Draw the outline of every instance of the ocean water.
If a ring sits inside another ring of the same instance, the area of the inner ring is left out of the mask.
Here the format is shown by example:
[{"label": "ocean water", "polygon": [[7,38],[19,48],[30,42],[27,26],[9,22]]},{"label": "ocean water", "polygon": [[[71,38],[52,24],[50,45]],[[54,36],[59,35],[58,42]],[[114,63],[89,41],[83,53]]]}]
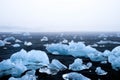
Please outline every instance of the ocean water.
[{"label": "ocean water", "polygon": [[[0,40],[3,40],[8,37],[12,37],[11,36],[22,41],[23,42],[19,43],[20,45],[20,47],[14,47],[10,46],[12,45],[18,42],[16,42],[11,40],[11,44],[6,44],[5,46],[1,47],[0,48],[0,61],[10,58],[11,55],[16,52],[21,51],[19,50],[24,49],[28,51],[32,50],[32,49],[45,51],[48,55],[51,62],[52,59],[57,59],[61,61],[61,62],[67,66],[69,66],[69,64],[73,63],[73,62],[75,58],[71,56],[57,55],[53,55],[49,53],[46,49],[45,44],[58,43],[62,42],[64,40],[68,40],[68,42],[72,41],[77,42],[84,42],[85,45],[89,45],[98,50],[102,52],[106,50],[110,50],[110,51],[117,46],[119,46],[120,38],[120,33],[118,32],[61,32],[57,33],[53,32],[43,33],[31,33],[26,35],[23,33],[11,33],[3,32],[5,33],[0,33]],[[119,77],[120,71],[116,71],[112,69],[111,65],[109,63],[107,64],[101,64],[98,62],[92,62],[93,64],[92,68],[90,73],[89,70],[85,70],[79,71],[77,72],[81,73],[86,76],[90,78],[92,79],[90,80],[99,80],[97,79],[104,80],[120,80],[120,75]],[[63,80],[62,78],[62,74],[70,72],[72,72],[71,70],[67,70],[59,72],[56,76],[55,74],[54,76],[41,73],[40,72],[39,74],[37,69],[36,75],[38,76],[37,80]],[[100,76],[96,75],[95,71],[94,71],[96,67],[97,67],[99,66],[104,67],[102,68],[108,72],[108,74],[104,76]],[[32,46],[25,46],[24,43],[25,41],[30,42],[32,42]],[[0,80],[9,80],[7,79],[11,76],[4,76],[6,77],[2,77]],[[42,41],[40,40],[44,37],[47,37],[48,39],[48,41]],[[83,59],[84,62],[88,62],[91,60],[84,58]],[[100,41],[105,41],[105,43],[100,43]],[[63,44],[67,44],[69,43],[65,43]]]}]

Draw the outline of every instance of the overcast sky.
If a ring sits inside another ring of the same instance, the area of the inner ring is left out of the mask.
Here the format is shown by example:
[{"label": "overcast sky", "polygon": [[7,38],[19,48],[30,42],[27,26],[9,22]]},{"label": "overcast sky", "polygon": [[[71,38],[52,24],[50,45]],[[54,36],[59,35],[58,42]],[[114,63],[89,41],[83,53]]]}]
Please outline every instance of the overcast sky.
[{"label": "overcast sky", "polygon": [[0,0],[0,31],[24,31],[43,32],[66,31],[120,31],[120,0]]}]

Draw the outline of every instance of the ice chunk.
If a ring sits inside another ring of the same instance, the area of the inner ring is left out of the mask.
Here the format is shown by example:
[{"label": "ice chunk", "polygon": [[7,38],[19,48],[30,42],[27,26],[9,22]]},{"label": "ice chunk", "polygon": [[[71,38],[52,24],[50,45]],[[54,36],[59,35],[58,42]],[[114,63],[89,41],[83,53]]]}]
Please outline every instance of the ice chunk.
[{"label": "ice chunk", "polygon": [[5,42],[1,40],[0,41],[0,47],[5,46]]},{"label": "ice chunk", "polygon": [[107,61],[101,61],[101,64],[107,64]]},{"label": "ice chunk", "polygon": [[39,72],[42,73],[50,74],[55,75],[56,73],[57,72],[59,71],[57,70],[55,70],[54,69],[55,73],[52,73],[50,69],[49,70],[48,66],[42,66],[44,67],[40,67]]},{"label": "ice chunk", "polygon": [[10,58],[12,62],[17,63],[21,63],[25,65],[25,67],[26,65],[28,69],[37,69],[41,66],[48,65],[49,63],[49,59],[46,53],[42,51],[38,50],[32,50],[28,52],[26,52],[26,51],[22,49],[22,50],[13,54]]},{"label": "ice chunk", "polygon": [[23,42],[21,40],[17,39],[16,38],[15,42],[19,43]]},{"label": "ice chunk", "polygon": [[44,51],[36,50],[32,50],[28,52],[29,56],[28,57],[28,62],[37,63],[35,64],[42,63],[40,64],[45,65],[49,64],[49,59],[47,55]]},{"label": "ice chunk", "polygon": [[73,63],[69,65],[69,69],[74,71],[78,71],[86,69],[89,69],[92,65],[93,64],[89,62],[89,63],[86,64],[88,65],[83,64],[83,63],[82,59],[76,58],[78,59],[75,59]]},{"label": "ice chunk", "polygon": [[117,72],[120,68],[120,56],[110,55],[108,58],[108,62],[111,63],[113,69],[117,70]]},{"label": "ice chunk", "polygon": [[110,55],[108,57],[108,62],[111,63],[113,69],[118,70],[120,69],[120,46],[115,47],[113,50],[112,50]]},{"label": "ice chunk", "polygon": [[118,46],[114,48],[111,52],[112,54],[116,56],[120,56],[120,46]]},{"label": "ice chunk", "polygon": [[68,55],[68,46],[64,44],[59,43],[53,44],[55,43],[48,45],[47,44],[46,48],[48,51],[49,52],[53,54],[57,54],[56,53],[60,55]]},{"label": "ice chunk", "polygon": [[29,46],[33,45],[31,44],[33,43],[25,41],[24,44],[24,45]]},{"label": "ice chunk", "polygon": [[64,43],[68,43],[68,41],[69,40],[65,39],[61,42]]},{"label": "ice chunk", "polygon": [[88,69],[92,67],[92,63],[90,62],[89,61],[86,65],[86,69]]},{"label": "ice chunk", "polygon": [[98,47],[98,44],[94,44],[92,45],[90,46],[92,47]]},{"label": "ice chunk", "polygon": [[63,76],[62,76],[64,80],[91,80],[91,79],[86,77],[79,73],[75,72],[70,72],[72,73],[63,74]]},{"label": "ice chunk", "polygon": [[26,72],[26,74],[20,78],[18,78],[10,77],[9,80],[36,80],[35,71],[36,70],[34,70]]},{"label": "ice chunk", "polygon": [[8,37],[4,39],[5,42],[14,41],[15,41],[16,38],[14,37]]},{"label": "ice chunk", "polygon": [[89,57],[87,55],[91,53],[99,52],[96,50],[96,49],[89,46],[85,46],[83,42],[78,42],[78,43],[71,41],[69,44],[69,45],[59,43],[47,45],[46,48],[48,51],[49,52],[53,54],[53,53],[57,54],[56,53],[60,55],[71,55],[75,57]]},{"label": "ice chunk", "polygon": [[60,71],[67,69],[68,68],[59,61],[60,60],[55,59],[54,58],[49,66],[49,68],[55,68],[51,65],[54,65],[58,70],[59,68],[59,72]]},{"label": "ice chunk", "polygon": [[108,50],[105,50],[103,53],[101,52],[94,53],[88,54],[88,56],[91,60],[92,61],[107,61],[108,60],[108,56],[112,53]]},{"label": "ice chunk", "polygon": [[61,62],[56,59],[53,59],[51,63],[50,65],[49,63],[49,65],[45,67],[41,67],[39,70],[39,72],[43,73],[52,74],[50,75],[55,75],[60,71],[67,69],[67,67],[61,63]]},{"label": "ice chunk", "polygon": [[103,53],[104,56],[107,57],[112,54],[111,53],[109,50],[105,50]]},{"label": "ice chunk", "polygon": [[19,61],[26,62],[28,58],[28,56],[27,51],[23,49],[20,49],[22,50],[11,55],[10,60],[15,63],[22,63]]},{"label": "ice chunk", "polygon": [[98,75],[107,75],[107,72],[101,69],[101,67],[97,67],[95,71],[97,74]]},{"label": "ice chunk", "polygon": [[20,47],[20,44],[13,44],[15,45],[11,45],[14,47]]},{"label": "ice chunk", "polygon": [[37,69],[41,67],[45,66],[49,64],[49,59],[46,53],[42,51],[38,50],[32,50],[28,52],[26,52],[26,51],[22,49],[22,50],[13,54],[10,58],[10,59],[2,61],[1,63],[0,61],[0,77],[7,75],[11,75],[10,74],[15,77],[17,77],[22,76],[20,75],[28,69],[34,69],[32,70]]},{"label": "ice chunk", "polygon": [[93,53],[99,52],[96,50],[96,49],[89,46],[85,46],[84,43],[80,42],[76,43],[75,42],[71,42],[69,45],[68,53],[73,56],[76,57],[88,57],[88,54]]},{"label": "ice chunk", "polygon": [[69,43],[68,52],[70,54],[75,57],[80,56],[85,56],[87,54],[83,51],[85,51],[84,48],[85,50],[85,45],[81,42],[76,43],[72,41],[72,42]]},{"label": "ice chunk", "polygon": [[0,62],[0,71],[5,70],[6,70],[10,69],[14,67],[14,64],[9,60],[11,59],[6,59],[8,60],[2,60],[4,61]]},{"label": "ice chunk", "polygon": [[17,63],[16,65],[15,63],[14,69],[13,67],[11,72],[12,76],[16,77],[20,77],[22,73],[26,71],[27,70],[26,66],[25,66],[22,64]]},{"label": "ice chunk", "polygon": [[94,53],[88,54],[88,58],[89,57],[91,61],[105,61],[109,58],[102,53],[100,52],[97,53]]},{"label": "ice chunk", "polygon": [[11,71],[14,66],[14,64],[8,59],[6,60],[2,60],[4,61],[0,62],[0,77],[7,75],[10,75]]},{"label": "ice chunk", "polygon": [[48,41],[48,39],[45,35],[41,40],[42,41]]}]

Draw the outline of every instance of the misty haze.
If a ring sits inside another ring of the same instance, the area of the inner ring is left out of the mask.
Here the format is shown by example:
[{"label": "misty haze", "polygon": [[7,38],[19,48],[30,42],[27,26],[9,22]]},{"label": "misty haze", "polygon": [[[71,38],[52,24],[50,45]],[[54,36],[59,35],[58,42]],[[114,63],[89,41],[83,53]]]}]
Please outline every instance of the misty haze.
[{"label": "misty haze", "polygon": [[0,0],[0,80],[120,80],[120,75],[119,77],[120,71],[120,0]]}]

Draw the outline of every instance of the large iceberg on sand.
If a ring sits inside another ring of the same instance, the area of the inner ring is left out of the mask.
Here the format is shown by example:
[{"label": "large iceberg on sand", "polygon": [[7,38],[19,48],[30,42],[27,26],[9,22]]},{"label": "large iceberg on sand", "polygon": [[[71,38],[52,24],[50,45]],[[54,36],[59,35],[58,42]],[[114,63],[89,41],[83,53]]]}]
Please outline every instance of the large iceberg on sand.
[{"label": "large iceberg on sand", "polygon": [[15,77],[20,77],[22,73],[24,73],[27,69],[27,67],[22,64],[18,63],[16,64],[15,65],[12,69],[11,74],[11,75]]},{"label": "large iceberg on sand", "polygon": [[26,72],[26,74],[20,78],[17,78],[11,77],[7,80],[36,80],[35,71],[36,70],[34,70]]},{"label": "large iceberg on sand", "polygon": [[68,45],[66,44],[58,43],[54,44],[56,43],[46,45],[46,47],[47,51],[53,54],[58,55],[71,55],[75,57],[83,57],[90,58],[91,61],[107,61],[108,60],[108,56],[109,56],[111,52],[109,50],[105,50],[105,52],[103,52],[103,53],[99,51],[94,48],[93,48],[90,46],[84,46],[86,45],[82,42],[77,42],[71,41],[71,43],[70,41]]},{"label": "large iceberg on sand", "polygon": [[10,61],[10,59],[6,60],[5,60],[1,62],[0,63],[0,77],[7,75],[11,75],[10,74],[15,77],[17,77],[21,76],[21,74],[27,70],[26,66],[22,65],[24,64],[18,64],[20,63],[16,64]]},{"label": "large iceberg on sand", "polygon": [[116,47],[112,50],[110,55],[108,57],[108,62],[111,63],[113,69],[118,70],[120,69],[120,46],[119,46],[117,47]]},{"label": "large iceberg on sand", "polygon": [[95,53],[99,52],[96,50],[96,49],[89,46],[85,46],[84,43],[80,42],[76,43],[72,42],[73,43],[70,43],[68,51],[69,54],[75,57],[88,57],[88,54]]},{"label": "large iceberg on sand", "polygon": [[14,63],[11,62],[10,59],[6,59],[8,60],[2,60],[4,61],[0,62],[0,77],[7,75],[10,75],[11,72],[13,67],[14,67]]},{"label": "large iceberg on sand", "polygon": [[64,80],[91,80],[91,79],[86,77],[79,73],[75,72],[70,72],[72,73],[63,74],[63,76],[62,76]]},{"label": "large iceberg on sand", "polygon": [[77,42],[77,43],[72,41],[68,44],[70,45],[59,43],[53,44],[55,43],[47,45],[46,48],[48,51],[49,52],[53,54],[60,55],[71,55],[75,57],[88,57],[88,54],[93,53],[97,53],[98,51],[96,49],[89,46],[84,46],[86,45],[82,42]]},{"label": "large iceberg on sand", "polygon": [[39,70],[39,72],[43,73],[52,74],[50,75],[55,75],[60,71],[62,71],[68,68],[59,61],[60,60],[54,59],[53,59],[51,63],[50,65],[49,63],[49,65],[45,67],[41,67]]},{"label": "large iceberg on sand", "polygon": [[41,67],[45,66],[49,64],[49,59],[46,53],[42,51],[38,50],[32,50],[28,52],[23,49],[22,50],[13,54],[10,58],[10,59],[2,61],[1,63],[0,61],[0,77],[7,75],[11,75],[10,74],[15,77],[17,77],[21,76],[21,74],[27,70],[33,69],[31,70],[39,69]]},{"label": "large iceberg on sand", "polygon": [[26,50],[22,49],[22,50],[11,55],[10,60],[15,63],[17,63],[26,62],[28,58],[28,55]]},{"label": "large iceberg on sand", "polygon": [[68,52],[68,46],[64,44],[60,43],[55,43],[57,44],[53,43],[51,44],[49,46],[49,43],[46,47],[47,51],[53,54],[58,55],[69,55]]},{"label": "large iceberg on sand", "polygon": [[36,69],[40,67],[41,66],[48,65],[49,63],[49,59],[46,53],[42,51],[38,50],[32,50],[28,52],[26,52],[23,48],[22,50],[13,54],[10,58],[11,61],[15,63],[21,63],[25,65],[25,67],[26,65],[28,69]]},{"label": "large iceberg on sand", "polygon": [[69,69],[74,71],[78,71],[86,69],[90,69],[88,68],[92,67],[92,63],[90,63],[90,62],[85,65],[85,63],[84,65],[82,59],[76,58],[78,59],[75,59],[73,63],[69,65]]},{"label": "large iceberg on sand", "polygon": [[88,58],[89,57],[91,61],[107,61],[108,57],[109,56],[105,56],[105,54],[100,52],[96,53],[94,53],[88,54]]}]

